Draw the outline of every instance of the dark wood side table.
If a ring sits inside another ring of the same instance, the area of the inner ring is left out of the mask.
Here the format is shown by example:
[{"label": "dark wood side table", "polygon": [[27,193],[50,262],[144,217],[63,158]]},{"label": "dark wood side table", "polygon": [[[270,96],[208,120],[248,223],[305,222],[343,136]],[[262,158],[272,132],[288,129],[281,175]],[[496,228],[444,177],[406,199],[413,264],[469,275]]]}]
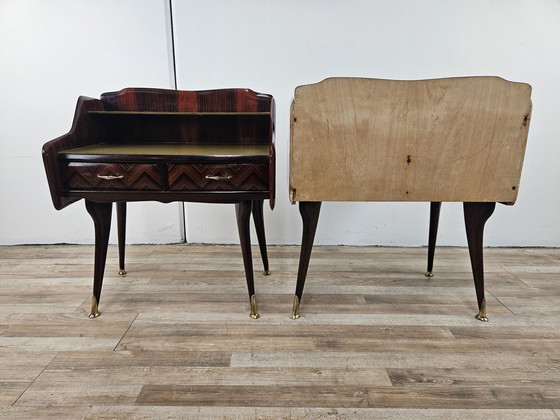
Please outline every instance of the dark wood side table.
[{"label": "dark wood side table", "polygon": [[441,201],[463,202],[468,244],[479,310],[476,318],[487,321],[484,293],[483,252],[483,234],[485,223],[492,214],[497,202],[511,205],[516,202],[531,113],[531,87],[527,84],[510,82],[497,77],[466,77],[458,78],[406,81],[354,78],[331,78],[315,84],[296,87],[291,111],[290,184],[290,200],[298,203],[303,222],[303,235],[292,318],[299,318],[299,310],[322,201],[425,201],[431,203],[427,275],[431,277]]},{"label": "dark wood side table", "polygon": [[161,89],[127,88],[117,92],[103,93],[100,99],[79,97],[71,131],[45,144],[43,148],[43,157],[53,204],[59,210],[83,198],[95,225],[95,261],[91,318],[97,317],[107,252],[113,202],[117,203],[120,273],[125,275],[124,258],[126,203],[134,201],[234,203],[251,307],[251,317],[258,318],[250,242],[249,221],[253,213],[265,274],[270,274],[266,249],[263,215],[263,202],[268,199],[273,209],[275,192],[275,150],[274,146],[275,110],[272,96],[247,89],[224,89],[200,91],[178,91]]}]

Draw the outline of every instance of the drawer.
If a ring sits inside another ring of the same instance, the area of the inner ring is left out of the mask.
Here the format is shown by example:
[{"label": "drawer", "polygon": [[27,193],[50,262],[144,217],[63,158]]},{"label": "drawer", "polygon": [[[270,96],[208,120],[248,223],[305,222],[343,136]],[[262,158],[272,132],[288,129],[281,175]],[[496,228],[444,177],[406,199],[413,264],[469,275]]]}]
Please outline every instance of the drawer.
[{"label": "drawer", "polygon": [[108,163],[83,163],[71,162],[65,167],[64,180],[64,188],[74,190],[113,190],[146,191],[161,190],[163,186],[161,168],[156,164],[130,164]]},{"label": "drawer", "polygon": [[265,164],[194,164],[170,164],[168,167],[168,176],[169,190],[178,191],[267,191],[269,182],[268,166]]}]

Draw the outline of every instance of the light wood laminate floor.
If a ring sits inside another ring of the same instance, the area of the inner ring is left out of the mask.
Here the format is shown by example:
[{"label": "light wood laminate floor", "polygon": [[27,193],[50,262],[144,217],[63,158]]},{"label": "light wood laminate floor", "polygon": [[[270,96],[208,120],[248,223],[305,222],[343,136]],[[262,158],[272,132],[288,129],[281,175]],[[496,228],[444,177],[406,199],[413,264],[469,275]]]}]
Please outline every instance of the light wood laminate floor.
[{"label": "light wood laminate floor", "polygon": [[93,261],[93,246],[58,245],[0,247],[0,418],[113,419],[436,419],[560,419],[560,249],[485,249],[485,265],[489,323],[475,320],[476,302],[467,249],[461,248],[437,248],[434,278],[425,278],[426,248],[314,247],[299,320],[290,319],[300,247],[269,247],[272,276],[261,276],[258,252],[253,248],[260,319],[250,319],[240,246],[145,245],[127,246],[127,276],[119,277],[116,246],[110,248],[98,319],[90,320]]}]

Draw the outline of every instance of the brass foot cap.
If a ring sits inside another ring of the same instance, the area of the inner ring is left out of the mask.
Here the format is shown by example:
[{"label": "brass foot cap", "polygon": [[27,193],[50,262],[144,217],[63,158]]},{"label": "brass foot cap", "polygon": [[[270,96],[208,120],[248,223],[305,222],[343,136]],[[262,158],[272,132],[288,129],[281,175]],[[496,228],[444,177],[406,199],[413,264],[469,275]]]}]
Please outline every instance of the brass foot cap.
[{"label": "brass foot cap", "polygon": [[488,322],[488,318],[487,317],[480,314],[477,314],[475,317],[476,319],[484,322]]},{"label": "brass foot cap", "polygon": [[474,317],[477,319],[484,322],[488,322],[488,318],[486,317],[487,309],[486,311],[487,306],[486,303],[486,299],[484,298],[480,304],[479,307],[479,313]]},{"label": "brass foot cap", "polygon": [[90,313],[89,318],[92,319],[93,319],[99,316],[100,314],[100,313],[98,309],[98,302],[95,296],[92,296],[92,304]]},{"label": "brass foot cap", "polygon": [[122,269],[120,269],[118,274],[122,276],[126,275],[127,274],[126,270]]},{"label": "brass foot cap", "polygon": [[271,275],[271,271],[269,270],[267,270],[262,273],[266,276]]},{"label": "brass foot cap", "polygon": [[433,273],[430,271],[426,272],[425,275],[427,277],[431,277],[429,278],[433,277]]},{"label": "brass foot cap", "polygon": [[257,302],[255,294],[250,297],[250,308],[251,306],[250,317],[253,319],[258,319],[260,316],[258,312],[257,306]]},{"label": "brass foot cap", "polygon": [[293,308],[291,316],[291,319],[298,319],[300,316],[299,311],[300,303],[299,299],[297,295],[294,296],[293,304]]}]

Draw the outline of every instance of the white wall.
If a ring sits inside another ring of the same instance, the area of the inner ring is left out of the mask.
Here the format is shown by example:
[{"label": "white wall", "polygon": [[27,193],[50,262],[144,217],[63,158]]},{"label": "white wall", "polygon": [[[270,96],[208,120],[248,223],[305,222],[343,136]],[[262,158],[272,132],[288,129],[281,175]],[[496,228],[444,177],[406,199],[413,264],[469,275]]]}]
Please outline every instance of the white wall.
[{"label": "white wall", "polygon": [[[277,206],[273,213],[265,212],[267,238],[272,243],[299,243],[301,233],[301,223],[297,207],[288,203],[289,108],[294,88],[298,85],[317,82],[329,76],[353,76],[398,79],[412,79],[476,75],[497,75],[510,80],[528,82],[533,86],[533,115],[518,203],[514,207],[499,206],[487,225],[485,243],[489,245],[560,246],[560,121],[557,102],[560,97],[560,3],[556,0],[391,0],[267,0],[215,0],[210,2],[192,1],[174,1],[178,88],[185,89],[228,87],[248,87],[274,96],[277,104]],[[423,203],[323,203],[316,240],[316,244],[344,244],[421,245],[427,243],[428,205]],[[187,207],[187,238],[195,242],[236,242],[237,238],[233,213],[230,209],[190,203]],[[466,245],[461,204],[443,204],[438,243],[444,245]]]},{"label": "white wall", "polygon": [[[44,143],[67,132],[70,128],[78,96],[98,97],[102,92],[117,90],[129,86],[147,86],[169,88],[173,86],[170,75],[167,15],[167,2],[163,0],[76,1],[72,0],[0,0],[0,141],[0,244],[82,242],[93,243],[93,224],[82,201],[57,212],[51,202],[41,156],[41,148]],[[163,242],[181,240],[177,204],[144,204],[130,204],[129,211],[128,236],[130,242]]]},{"label": "white wall", "polygon": [[[512,207],[499,206],[486,227],[486,245],[534,246],[560,246],[560,122],[557,101],[560,96],[560,2],[556,0],[240,0],[172,1],[179,89],[202,89],[226,87],[247,87],[275,96],[277,107],[277,207],[265,213],[268,243],[300,243],[301,225],[298,210],[288,202],[289,107],[295,86],[319,81],[330,76],[353,76],[399,79],[410,79],[473,75],[498,75],[510,80],[530,83],[533,87],[533,113],[518,203]],[[0,0],[0,233],[0,244],[26,243],[93,242],[92,221],[80,202],[57,213],[52,207],[40,154],[41,144],[68,131],[78,95],[97,97],[103,92],[134,86],[172,88],[167,0]],[[423,245],[427,238],[428,205],[423,203],[324,203],[316,239],[316,244],[342,244]],[[181,237],[178,204],[136,203],[129,206],[128,242],[177,242]],[[187,235],[190,242],[238,242],[233,206],[187,204]],[[439,245],[465,245],[461,205],[452,203],[443,205]]]}]

